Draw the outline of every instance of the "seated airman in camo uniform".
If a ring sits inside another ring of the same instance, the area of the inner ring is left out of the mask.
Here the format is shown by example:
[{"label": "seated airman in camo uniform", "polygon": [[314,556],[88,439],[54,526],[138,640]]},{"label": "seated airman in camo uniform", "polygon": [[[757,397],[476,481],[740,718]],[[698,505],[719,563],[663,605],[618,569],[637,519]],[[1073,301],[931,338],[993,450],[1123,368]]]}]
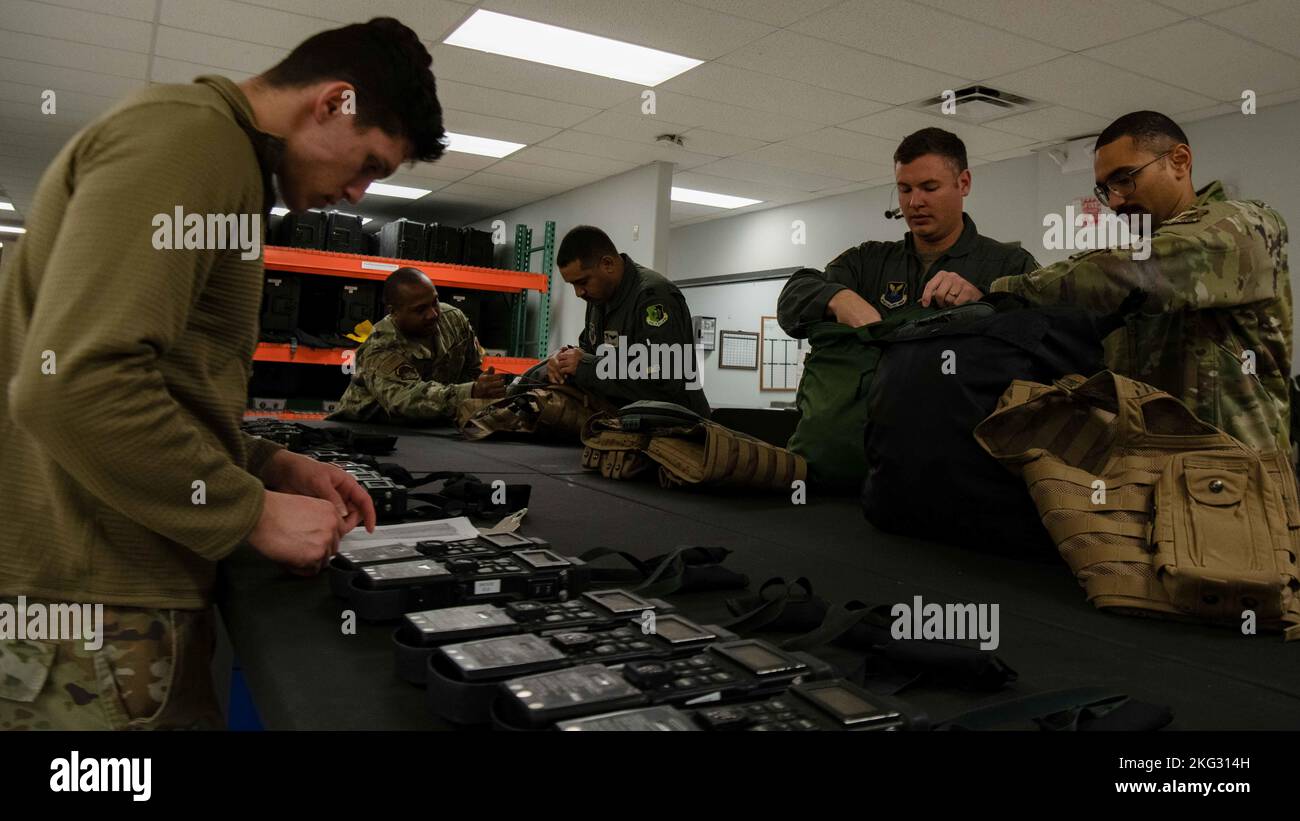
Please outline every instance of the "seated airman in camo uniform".
[{"label": "seated airman in camo uniform", "polygon": [[468,398],[498,398],[504,395],[504,382],[499,374],[482,372],[480,348],[473,329],[463,311],[438,301],[437,289],[427,276],[415,268],[400,268],[385,281],[384,298],[388,312],[356,352],[354,375],[331,419],[378,422],[419,423],[453,421],[460,404]]}]

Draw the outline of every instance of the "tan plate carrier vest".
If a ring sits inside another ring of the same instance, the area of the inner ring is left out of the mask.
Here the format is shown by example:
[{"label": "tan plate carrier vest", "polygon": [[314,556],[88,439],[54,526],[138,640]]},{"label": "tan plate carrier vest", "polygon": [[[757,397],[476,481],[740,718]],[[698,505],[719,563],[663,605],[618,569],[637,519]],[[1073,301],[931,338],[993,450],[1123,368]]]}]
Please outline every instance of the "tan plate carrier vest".
[{"label": "tan plate carrier vest", "polygon": [[469,399],[462,403],[457,416],[458,428],[467,439],[478,440],[497,432],[526,433],[576,442],[582,434],[584,421],[593,414],[614,408],[610,404],[575,387],[557,384],[552,386],[532,389],[517,395],[495,400]]},{"label": "tan plate carrier vest", "polygon": [[1177,399],[1148,385],[1105,371],[1090,378],[1070,375],[1051,386],[1017,380],[1003,394],[995,411],[975,428],[975,438],[985,450],[1023,478],[1049,535],[1096,607],[1123,613],[1241,625],[1252,610],[1261,629],[1285,629],[1288,639],[1300,638],[1300,581],[1297,577],[1300,519],[1295,476],[1286,454],[1261,454],[1196,417]]},{"label": "tan plate carrier vest", "polygon": [[788,451],[710,421],[659,428],[652,433],[623,431],[618,419],[608,412],[589,417],[583,429],[583,466],[611,479],[629,479],[657,466],[660,484],[665,488],[683,485],[697,485],[791,491],[794,480],[806,481],[807,465],[803,458]]}]

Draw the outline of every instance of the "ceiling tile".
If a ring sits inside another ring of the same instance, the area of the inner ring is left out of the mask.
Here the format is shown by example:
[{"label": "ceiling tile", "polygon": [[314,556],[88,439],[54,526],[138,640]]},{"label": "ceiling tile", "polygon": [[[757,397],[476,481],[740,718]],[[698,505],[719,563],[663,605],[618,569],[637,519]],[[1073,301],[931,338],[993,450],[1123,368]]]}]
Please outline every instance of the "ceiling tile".
[{"label": "ceiling tile", "polygon": [[[492,165],[490,171],[517,178],[547,183],[560,186],[575,187],[588,184],[601,179],[603,175],[597,173],[533,164],[507,159]],[[636,166],[629,163],[618,163],[607,173],[611,175]],[[528,150],[540,153],[567,154],[567,152],[556,152],[550,149],[537,148]],[[577,158],[582,155],[570,155]]]},{"label": "ceiling tile", "polygon": [[168,59],[255,74],[265,71],[287,56],[290,50],[164,26],[159,26],[155,54]]},{"label": "ceiling tile", "polygon": [[844,180],[733,158],[728,158],[694,168],[699,173],[755,182],[809,192],[818,191],[842,185]]},{"label": "ceiling tile", "polygon": [[991,84],[1000,89],[1045,102],[1051,102],[1111,119],[1132,111],[1147,109],[1157,100],[1169,116],[1215,103],[1213,98],[1140,76],[1124,69],[1078,55],[1071,55],[1039,66],[990,80]]},{"label": "ceiling tile", "polygon": [[777,77],[765,76],[756,77],[751,71],[719,63],[708,63],[669,81],[661,86],[664,90],[829,125],[862,116],[885,108],[886,104]]},{"label": "ceiling tile", "polygon": [[1178,116],[1178,123],[1185,124],[1217,116],[1240,113],[1240,106],[1235,103],[1219,103],[1205,108],[1184,112]]},{"label": "ceiling tile", "polygon": [[804,149],[783,143],[768,146],[742,155],[737,159],[796,170],[849,182],[860,182],[890,172],[891,165],[865,162]]},{"label": "ceiling tile", "polygon": [[441,44],[432,49],[434,73],[437,77],[580,105],[606,108],[640,96],[642,88],[634,84],[447,45]]},{"label": "ceiling tile", "polygon": [[0,53],[9,59],[24,60],[49,66],[58,66],[113,76],[144,80],[148,63],[148,54],[71,42],[62,40],[4,30],[0,30]]},{"label": "ceiling tile", "polygon": [[439,189],[439,193],[450,196],[464,196],[472,198],[475,202],[494,203],[510,203],[523,199],[536,199],[537,195],[532,192],[485,186],[464,181],[459,181]]},{"label": "ceiling tile", "polygon": [[966,145],[968,154],[975,155],[999,151],[1030,144],[1033,140],[981,127],[956,122],[949,118],[937,117],[908,109],[896,108],[843,125],[845,128],[895,140],[900,140],[914,132],[927,127],[939,127],[957,134]]},{"label": "ceiling tile", "polygon": [[689,4],[783,28],[809,15],[842,1],[843,0],[803,0],[797,3],[792,3],[787,0],[684,0]]},{"label": "ceiling tile", "polygon": [[270,46],[291,49],[312,35],[332,27],[328,22],[318,19],[227,0],[160,0],[163,6],[159,24],[219,36],[227,36],[238,32],[239,39]]},{"label": "ceiling tile", "polygon": [[178,84],[190,83],[198,76],[215,74],[224,76],[236,82],[241,82],[252,77],[253,73],[234,70],[160,57],[156,57],[153,62],[151,72],[153,83]]},{"label": "ceiling tile", "polygon": [[566,131],[544,142],[542,146],[577,153],[622,160],[636,164],[643,164],[655,161],[675,162],[680,168],[688,168],[718,159],[712,156],[696,153],[674,145],[659,143],[649,144],[637,143],[604,136],[571,131]]},{"label": "ceiling tile", "polygon": [[1035,0],[1030,11],[1023,0],[917,0],[923,4],[972,21],[988,21],[1000,29],[1070,51],[1078,51],[1168,25],[1184,19],[1184,15],[1147,0],[1093,0],[1083,3],[1072,0]]},{"label": "ceiling tile", "polygon": [[898,140],[871,135],[836,127],[832,127],[802,135],[784,141],[785,145],[857,160],[887,167],[892,167],[894,153],[898,145]]},{"label": "ceiling tile", "polygon": [[548,126],[444,108],[444,125],[447,130],[460,133],[527,144],[540,142],[558,133],[560,129],[552,126]]},{"label": "ceiling tile", "polygon": [[1051,106],[1024,113],[1002,118],[989,123],[987,127],[994,130],[1007,132],[1038,141],[1064,141],[1086,135],[1100,133],[1109,123],[1110,119],[1058,106]]},{"label": "ceiling tile", "polygon": [[596,156],[546,147],[533,146],[522,150],[502,162],[514,161],[551,168],[561,171],[573,171],[601,176],[611,176],[638,167],[636,162]]},{"label": "ceiling tile", "polygon": [[473,171],[481,170],[497,162],[497,158],[488,157],[460,152],[447,151],[439,159],[436,164]]},{"label": "ceiling tile", "polygon": [[0,29],[55,38],[68,41],[145,53],[149,51],[152,26],[148,23],[105,14],[21,0],[7,0],[4,14],[0,19]]},{"label": "ceiling tile", "polygon": [[670,223],[677,224],[684,220],[702,217],[727,216],[732,214],[732,210],[717,208],[690,203],[685,203],[673,201],[670,205]]},{"label": "ceiling tile", "polygon": [[1300,5],[1293,0],[1257,0],[1227,11],[1207,15],[1204,19],[1209,23],[1224,28],[1241,36],[1289,53],[1300,58]]},{"label": "ceiling tile", "polygon": [[1300,60],[1246,40],[1196,20],[1188,21],[1085,52],[1086,56],[1183,88],[1196,91],[1219,101],[1239,100],[1244,89],[1251,89],[1261,94],[1293,88],[1300,74]]},{"label": "ceiling tile", "polygon": [[156,0],[44,0],[50,4],[63,7],[80,9],[142,21],[152,21],[156,10]]},{"label": "ceiling tile", "polygon": [[4,104],[0,104],[0,130],[14,135],[37,136],[49,142],[60,145],[65,142],[84,126],[88,119],[75,120],[69,119],[40,121],[17,117],[6,116]]},{"label": "ceiling tile", "polygon": [[487,0],[481,7],[504,13],[698,59],[712,59],[738,48],[770,32],[771,26],[672,0],[656,0],[652,2],[613,2],[609,0]]},{"label": "ceiling tile", "polygon": [[683,136],[686,148],[714,156],[725,157],[756,149],[766,144],[764,141],[735,135],[718,133],[707,129],[695,128],[685,132]]},{"label": "ceiling tile", "polygon": [[983,155],[977,159],[982,159],[988,162],[994,162],[1027,156],[1033,153],[1029,148],[1022,147]]},{"label": "ceiling tile", "polygon": [[599,113],[601,109],[551,100],[458,82],[439,76],[436,81],[439,100],[443,108],[495,116],[505,116],[511,119],[563,128],[571,127]]},{"label": "ceiling tile", "polygon": [[17,105],[20,110],[35,114],[41,119],[60,119],[67,115],[87,116],[99,113],[114,105],[117,101],[114,97],[71,91],[59,91],[56,98],[56,114],[46,115],[41,112],[41,94],[46,86],[0,80],[0,99]]},{"label": "ceiling tile", "polygon": [[[9,82],[33,85],[40,89],[51,89],[57,92],[68,91],[85,93],[114,98],[120,98],[145,85],[143,78],[139,79],[96,73],[76,69],[46,65],[0,57],[0,77]],[[56,108],[59,99],[56,94]]]},{"label": "ceiling tile", "polygon": [[416,32],[421,39],[431,42],[440,41],[472,11],[472,3],[451,2],[447,0],[242,0],[250,4],[338,23],[352,23],[380,16],[395,17]]},{"label": "ceiling tile", "polygon": [[[668,122],[685,124],[694,127],[703,127],[720,133],[751,137],[768,142],[774,142],[817,129],[819,125],[795,117],[785,116],[669,92],[657,92],[655,117],[660,117]],[[613,110],[630,115],[640,115],[641,101],[636,99],[619,106]]]},{"label": "ceiling tile", "polygon": [[575,131],[597,134],[646,143],[654,143],[659,135],[667,133],[680,134],[689,130],[689,126],[647,116],[623,114],[616,111],[606,111],[574,127]]},{"label": "ceiling tile", "polygon": [[959,77],[904,63],[884,57],[786,30],[776,32],[742,49],[723,57],[719,62],[824,88],[894,104],[905,103],[938,95],[942,90],[960,88],[968,82]]},{"label": "ceiling tile", "polygon": [[1021,69],[1061,55],[1061,50],[904,0],[850,0],[842,4],[804,19],[791,27],[796,31],[866,51],[963,77],[980,79]]},{"label": "ceiling tile", "polygon": [[419,162],[401,169],[403,174],[446,183],[457,181],[475,173],[475,169],[461,168],[440,161],[433,163]]},{"label": "ceiling tile", "polygon": [[548,196],[560,193],[576,186],[517,177],[507,175],[492,173],[496,166],[492,166],[492,170],[479,172],[465,178],[463,182],[467,184],[484,186],[498,190],[537,194]]},{"label": "ceiling tile", "polygon": [[1247,0],[1157,0],[1160,4],[1177,10],[1187,14],[1197,16],[1240,5]]},{"label": "ceiling tile", "polygon": [[762,200],[766,202],[789,202],[799,200],[806,196],[808,192],[792,188],[700,173],[696,171],[674,173],[672,180],[673,186],[716,193]]}]

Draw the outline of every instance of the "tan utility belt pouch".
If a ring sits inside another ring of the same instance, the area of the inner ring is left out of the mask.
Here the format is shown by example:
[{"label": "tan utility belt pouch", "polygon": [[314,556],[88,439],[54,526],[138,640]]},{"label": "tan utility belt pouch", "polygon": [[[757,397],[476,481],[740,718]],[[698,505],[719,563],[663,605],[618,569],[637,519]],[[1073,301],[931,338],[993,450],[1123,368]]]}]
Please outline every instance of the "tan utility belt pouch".
[{"label": "tan utility belt pouch", "polygon": [[583,429],[583,465],[607,478],[630,479],[656,468],[661,486],[697,485],[789,491],[796,480],[806,481],[807,467],[805,460],[789,451],[707,420],[680,425],[658,427],[650,431],[625,431],[617,417],[610,413],[601,413],[588,418]]},{"label": "tan utility belt pouch", "polygon": [[1023,478],[1048,532],[1095,607],[1121,612],[1241,625],[1248,610],[1263,629],[1288,629],[1288,638],[1300,637],[1300,578],[1297,573],[1300,524],[1295,475],[1285,454],[1259,454],[1227,434],[1199,420],[1177,399],[1152,387],[1106,371],[1088,379],[1072,375],[1050,386],[1016,380],[1003,395],[996,410],[975,429],[976,440],[992,455]]}]

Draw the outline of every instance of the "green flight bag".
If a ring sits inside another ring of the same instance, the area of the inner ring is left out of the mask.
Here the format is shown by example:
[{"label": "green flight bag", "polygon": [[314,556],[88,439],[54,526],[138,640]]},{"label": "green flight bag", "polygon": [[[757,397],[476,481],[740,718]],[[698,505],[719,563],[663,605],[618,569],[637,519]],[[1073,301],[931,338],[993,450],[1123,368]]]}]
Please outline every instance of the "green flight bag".
[{"label": "green flight bag", "polygon": [[796,396],[800,419],[787,445],[788,449],[806,460],[811,484],[846,491],[857,490],[865,476],[864,435],[867,418],[867,399],[883,349],[873,341],[886,337],[906,322],[935,313],[935,309],[914,305],[890,313],[879,322],[856,329],[831,321],[810,325],[808,337],[810,348]]}]

